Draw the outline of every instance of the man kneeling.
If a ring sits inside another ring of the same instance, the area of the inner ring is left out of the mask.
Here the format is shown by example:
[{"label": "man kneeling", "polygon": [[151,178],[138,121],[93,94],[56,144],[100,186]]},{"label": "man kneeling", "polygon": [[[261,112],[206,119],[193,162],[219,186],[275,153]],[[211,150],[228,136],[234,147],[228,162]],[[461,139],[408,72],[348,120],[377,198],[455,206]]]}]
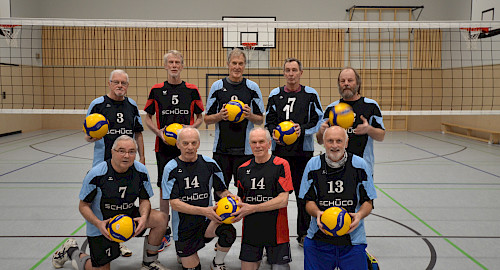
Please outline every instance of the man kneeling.
[{"label": "man kneeling", "polygon": [[[73,267],[78,270],[91,269],[110,269],[110,262],[120,256],[119,243],[112,241],[107,230],[107,224],[111,218],[118,214],[125,214],[131,216],[137,224],[135,236],[141,236],[147,228],[151,228],[148,236],[145,236],[142,266],[141,270],[154,269],[162,270],[166,269],[158,260],[158,249],[166,229],[167,217],[164,213],[151,209],[149,198],[153,196],[153,192],[146,167],[135,159],[137,151],[137,144],[134,139],[126,135],[122,135],[116,139],[112,147],[112,155],[111,159],[100,163],[91,169],[86,176],[79,196],[80,200],[79,207],[80,212],[87,222],[87,237],[90,248],[90,256],[79,250],[76,240],[71,238],[67,240],[59,250],[52,256],[52,263],[55,268],[62,268],[65,262],[71,259]],[[139,198],[139,208],[133,203]]]}]

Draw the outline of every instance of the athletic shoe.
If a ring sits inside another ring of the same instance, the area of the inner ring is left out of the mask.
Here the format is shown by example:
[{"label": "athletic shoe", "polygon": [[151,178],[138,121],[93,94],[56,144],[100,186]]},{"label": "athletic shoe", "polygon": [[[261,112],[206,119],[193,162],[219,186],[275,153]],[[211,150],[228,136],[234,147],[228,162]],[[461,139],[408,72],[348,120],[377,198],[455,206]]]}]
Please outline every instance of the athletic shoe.
[{"label": "athletic shoe", "polygon": [[78,245],[75,239],[71,238],[70,238],[65,241],[65,242],[60,249],[55,252],[52,257],[52,263],[55,268],[61,268],[65,265],[63,264],[70,259],[67,253],[68,249],[72,247],[78,248]]},{"label": "athletic shoe", "polygon": [[119,245],[121,256],[126,257],[130,257],[132,255],[132,251],[126,246],[125,245],[124,243],[119,243]]},{"label": "athletic shoe", "polygon": [[148,266],[143,263],[141,269],[142,270],[169,270],[168,268],[164,266],[157,260],[153,262]]},{"label": "athletic shoe", "polygon": [[305,236],[301,236],[298,240],[300,248],[301,247],[305,246],[304,245]]},{"label": "athletic shoe", "polygon": [[211,264],[211,270],[227,270],[225,263],[219,264],[215,264],[214,259]]},{"label": "athletic shoe", "polygon": [[171,236],[169,235],[164,235],[164,238],[163,236],[162,241],[158,250],[158,252],[162,252],[166,247],[170,246],[171,242]]}]

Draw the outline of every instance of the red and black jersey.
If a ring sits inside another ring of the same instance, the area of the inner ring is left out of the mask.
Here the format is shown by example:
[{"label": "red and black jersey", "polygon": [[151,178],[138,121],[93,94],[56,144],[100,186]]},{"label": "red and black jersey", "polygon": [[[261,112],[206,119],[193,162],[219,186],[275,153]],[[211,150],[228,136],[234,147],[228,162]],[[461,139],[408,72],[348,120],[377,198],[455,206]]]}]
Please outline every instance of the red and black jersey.
[{"label": "red and black jersey", "polygon": [[[204,110],[204,106],[200,95],[196,85],[183,82],[177,85],[173,85],[165,81],[165,82],[154,85],[151,90],[145,106],[144,111],[151,115],[156,114],[157,126],[160,129],[173,123],[177,123],[185,125],[192,125],[194,122],[194,114],[201,114]],[[168,147],[173,147],[162,143],[160,145],[160,139],[156,137],[155,150],[156,152],[163,151],[169,151]]]},{"label": "red and black jersey", "polygon": [[[279,157],[273,156],[265,163],[256,163],[254,158],[244,163],[238,168],[236,185],[238,188],[238,195],[245,203],[252,204],[258,204],[263,203],[277,197],[280,193],[293,191],[293,187],[289,165],[287,161]],[[287,214],[287,207],[265,212],[259,212],[246,216],[243,220],[243,233],[242,242],[254,246],[274,246],[284,243],[289,242],[289,232]]]}]

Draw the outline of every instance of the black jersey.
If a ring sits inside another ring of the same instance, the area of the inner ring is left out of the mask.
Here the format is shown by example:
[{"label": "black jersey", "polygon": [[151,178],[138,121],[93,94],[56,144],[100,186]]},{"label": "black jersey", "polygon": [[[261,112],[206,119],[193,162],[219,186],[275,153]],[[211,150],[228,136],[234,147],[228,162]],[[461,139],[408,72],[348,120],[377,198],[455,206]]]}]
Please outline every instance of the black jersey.
[{"label": "black jersey", "polygon": [[[305,169],[301,184],[299,198],[303,198],[307,201],[314,201],[322,212],[330,207],[335,206],[342,207],[351,213],[357,212],[362,204],[367,201],[375,199],[376,195],[371,172],[366,162],[358,156],[348,153],[347,161],[343,167],[334,169],[326,165],[325,154],[311,158]],[[338,245],[366,244],[366,239],[363,220],[361,221],[359,226],[351,233],[340,237],[327,236],[319,230],[314,217],[311,221],[307,236],[311,239],[318,240]]]},{"label": "black jersey", "polygon": [[135,101],[127,97],[122,101],[117,101],[112,99],[105,95],[92,101],[87,112],[87,116],[94,113],[103,114],[109,122],[108,132],[103,139],[95,142],[94,149],[94,153],[93,166],[94,166],[103,161],[111,158],[111,149],[115,139],[122,135],[127,135],[134,138],[134,133],[143,131],[144,130],[138,108]]},{"label": "black jersey", "polygon": [[325,110],[322,122],[329,118],[329,114],[334,106],[341,102],[349,104],[352,107],[355,114],[355,118],[352,128],[347,129],[349,140],[347,151],[365,159],[370,166],[372,171],[374,166],[373,139],[367,134],[358,135],[354,133],[354,129],[363,122],[360,116],[363,115],[367,120],[370,125],[376,128],[385,129],[384,127],[383,120],[379,105],[376,101],[365,97],[362,97],[355,101],[346,101],[341,99],[330,104]]},{"label": "black jersey", "polygon": [[320,100],[316,90],[310,87],[301,85],[301,90],[297,92],[285,92],[284,87],[276,88],[271,91],[267,104],[266,117],[266,128],[272,133],[278,124],[284,121],[290,120],[300,125],[301,129],[301,135],[296,142],[290,145],[286,146],[275,144],[273,139],[273,153],[279,156],[295,156],[299,155],[303,156],[305,152],[310,152],[314,151],[314,142],[313,137],[320,125],[320,120],[323,112],[321,106]]},{"label": "black jersey", "polygon": [[[256,83],[250,80],[244,79],[238,84],[229,83],[226,78],[214,82],[209,93],[207,104],[207,115],[217,114],[222,109],[225,104],[232,100],[239,100],[248,105],[252,109],[252,113],[262,115],[264,111],[264,107],[262,99],[262,95],[260,89]],[[252,153],[247,139],[249,132],[254,126],[252,122],[245,119],[238,123],[234,123],[227,121],[220,121],[215,124],[215,138],[213,152],[222,154],[239,155],[251,155]]]},{"label": "black jersey", "polygon": [[[238,195],[245,203],[252,204],[259,204],[273,199],[283,192],[289,192],[293,191],[293,187],[290,170],[290,166],[286,160],[272,155],[267,162],[261,164],[255,162],[255,157],[240,166],[237,171],[237,176],[236,185],[238,188]],[[289,242],[289,232],[287,214],[287,207],[265,212],[260,212],[248,215],[243,220],[243,233],[242,242],[254,246],[274,246],[284,243]]]},{"label": "black jersey", "polygon": [[[196,162],[184,162],[177,157],[169,162],[165,167],[162,179],[162,199],[178,199],[188,204],[201,207],[207,207],[212,205],[212,199],[211,192],[212,188],[216,191],[223,191],[227,189],[223,180],[222,172],[214,160],[206,156],[198,155]],[[179,232],[186,231],[194,226],[202,226],[207,217],[200,215],[192,215],[179,212],[172,210],[172,225],[175,241],[179,241]]]},{"label": "black jersey", "polygon": [[[173,85],[165,81],[165,82],[154,85],[150,91],[148,99],[145,106],[144,111],[151,115],[156,114],[157,126],[160,129],[173,123],[178,123],[184,125],[192,125],[194,122],[194,118],[195,114],[200,114],[205,110],[197,86],[183,81],[177,85]],[[155,152],[170,152],[174,147],[177,152],[176,146],[171,146],[163,143],[160,138],[156,137],[155,148]]]},{"label": "black jersey", "polygon": [[[122,214],[132,215],[135,207],[135,201],[138,199],[148,199],[154,195],[147,171],[145,166],[137,161],[124,173],[119,173],[114,170],[111,164],[111,159],[98,164],[89,171],[84,179],[81,191],[78,199],[91,204],[91,208],[95,215],[101,220],[105,220],[114,217],[115,215]],[[90,223],[87,223],[87,236],[97,236],[101,235],[99,229]]]}]

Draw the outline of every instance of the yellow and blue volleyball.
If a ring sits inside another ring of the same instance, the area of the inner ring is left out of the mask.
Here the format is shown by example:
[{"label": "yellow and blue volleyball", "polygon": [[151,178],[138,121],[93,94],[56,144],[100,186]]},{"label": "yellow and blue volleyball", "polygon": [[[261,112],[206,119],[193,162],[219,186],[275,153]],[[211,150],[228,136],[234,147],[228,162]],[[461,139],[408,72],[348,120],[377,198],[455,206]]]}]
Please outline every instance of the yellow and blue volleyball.
[{"label": "yellow and blue volleyball", "polygon": [[238,100],[232,100],[226,104],[225,107],[227,109],[228,113],[228,121],[235,123],[237,123],[243,121],[244,117],[244,112],[243,108],[245,105],[244,103]]},{"label": "yellow and blue volleyball", "polygon": [[232,213],[239,211],[239,206],[237,206],[238,201],[236,199],[231,196],[227,196],[227,197],[222,198],[218,201],[217,205],[216,214],[220,216],[222,219],[222,223],[229,224],[231,224],[234,217],[235,216],[231,216]]},{"label": "yellow and blue volleyball", "polygon": [[282,144],[289,145],[293,144],[297,139],[298,137],[294,127],[294,123],[290,121],[283,121],[275,128],[273,132],[275,137],[279,140]]},{"label": "yellow and blue volleyball", "polygon": [[107,134],[109,126],[109,122],[108,121],[102,114],[94,113],[86,117],[83,124],[83,131],[89,136],[93,138],[101,139],[103,137]]},{"label": "yellow and blue volleyball", "polygon": [[329,113],[329,122],[331,126],[336,125],[343,127],[345,129],[347,129],[353,126],[354,118],[354,112],[352,108],[349,104],[345,103],[339,103],[333,107]]},{"label": "yellow and blue volleyball", "polygon": [[124,242],[132,238],[135,232],[136,228],[136,224],[134,220],[130,216],[122,214],[118,214],[109,221],[107,229],[111,239],[116,242]]},{"label": "yellow and blue volleyball", "polygon": [[175,146],[176,144],[178,131],[184,127],[180,124],[176,123],[173,123],[168,126],[165,129],[163,133],[163,137],[167,143],[168,144],[172,146]]},{"label": "yellow and blue volleyball", "polygon": [[321,216],[321,223],[326,233],[331,236],[341,236],[347,233],[350,228],[351,221],[352,221],[350,216],[347,211],[347,210],[341,207],[331,207],[326,209]]}]

